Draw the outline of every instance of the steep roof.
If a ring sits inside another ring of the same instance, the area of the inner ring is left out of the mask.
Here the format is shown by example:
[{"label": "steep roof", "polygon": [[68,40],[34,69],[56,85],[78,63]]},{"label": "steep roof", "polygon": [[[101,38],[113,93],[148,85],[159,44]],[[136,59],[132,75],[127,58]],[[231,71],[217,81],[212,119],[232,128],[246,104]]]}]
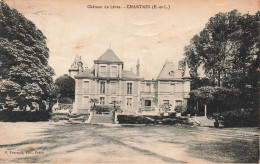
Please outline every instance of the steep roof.
[{"label": "steep roof", "polygon": [[97,60],[94,60],[94,63],[123,63],[118,57],[111,49],[107,49],[105,53],[100,56]]},{"label": "steep roof", "polygon": [[[94,78],[94,67],[91,69],[86,69],[82,72],[75,76],[75,78]],[[123,71],[122,74],[122,78],[127,79],[140,79],[139,77],[135,75],[132,71]]]},{"label": "steep roof", "polygon": [[122,73],[122,77],[125,78],[140,78],[136,75],[131,71],[125,71],[125,69]]},{"label": "steep roof", "polygon": [[190,78],[190,72],[189,74],[190,70],[188,67],[188,64],[186,63],[185,69],[184,73],[183,78]]},{"label": "steep roof", "polygon": [[81,56],[78,55],[80,54],[76,54],[76,55],[72,64],[69,70],[70,71],[75,71],[79,70],[79,63],[83,64],[82,63]]},{"label": "steep roof", "polygon": [[171,80],[180,79],[182,78],[182,74],[181,70],[178,70],[171,61],[166,61],[166,62],[163,67],[160,73],[157,78],[157,80]]},{"label": "steep roof", "polygon": [[86,69],[82,72],[75,76],[76,77],[80,77],[89,78],[93,78],[94,77],[94,73],[93,68],[91,69]]}]

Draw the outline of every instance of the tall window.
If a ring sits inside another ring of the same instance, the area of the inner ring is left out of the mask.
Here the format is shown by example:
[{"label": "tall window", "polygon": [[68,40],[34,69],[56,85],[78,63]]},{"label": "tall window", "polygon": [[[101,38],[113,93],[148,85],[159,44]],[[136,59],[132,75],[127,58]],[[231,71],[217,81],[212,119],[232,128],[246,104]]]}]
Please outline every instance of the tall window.
[{"label": "tall window", "polygon": [[111,97],[111,103],[114,103],[116,101],[116,97]]},{"label": "tall window", "polygon": [[145,100],[145,106],[151,106],[151,100]]},{"label": "tall window", "polygon": [[117,77],[117,66],[111,66],[111,77]]},{"label": "tall window", "polygon": [[100,76],[106,76],[106,70],[107,72],[106,67],[106,66],[100,66]]},{"label": "tall window", "polygon": [[127,98],[127,106],[131,107],[132,105],[132,98]]},{"label": "tall window", "polygon": [[163,100],[163,104],[169,104],[169,100]]},{"label": "tall window", "polygon": [[89,81],[84,81],[83,87],[83,91],[86,93],[89,93]]},{"label": "tall window", "polygon": [[100,97],[100,105],[105,105],[105,97]]},{"label": "tall window", "polygon": [[146,83],[146,90],[147,92],[151,92],[151,83]]},{"label": "tall window", "polygon": [[141,82],[140,88],[140,92],[145,92],[146,91],[145,86],[146,86],[145,82]]},{"label": "tall window", "polygon": [[167,82],[161,82],[160,85],[160,92],[170,92],[169,89],[169,83]]},{"label": "tall window", "polygon": [[180,105],[181,107],[182,103],[182,100],[176,100],[175,102],[175,106],[176,106]]},{"label": "tall window", "polygon": [[100,82],[100,93],[105,93],[105,82]]},{"label": "tall window", "polygon": [[111,82],[110,85],[111,91],[110,89],[110,94],[116,94],[116,82]]},{"label": "tall window", "polygon": [[177,83],[175,86],[175,92],[182,92],[182,84]]},{"label": "tall window", "polygon": [[132,83],[127,83],[127,94],[132,94]]},{"label": "tall window", "polygon": [[173,92],[174,94],[175,90],[175,84],[172,84],[171,82],[170,86],[170,90],[169,88],[170,92]]}]

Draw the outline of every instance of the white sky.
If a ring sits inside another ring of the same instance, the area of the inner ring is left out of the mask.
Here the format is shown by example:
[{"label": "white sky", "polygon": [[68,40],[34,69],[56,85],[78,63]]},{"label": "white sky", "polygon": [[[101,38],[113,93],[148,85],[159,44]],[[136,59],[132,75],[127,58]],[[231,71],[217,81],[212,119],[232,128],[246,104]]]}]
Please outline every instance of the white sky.
[{"label": "white sky", "polygon": [[[189,0],[161,0],[160,2],[155,0],[56,0],[5,0],[9,5],[25,15],[25,17],[34,22],[47,38],[47,45],[50,51],[49,65],[54,68],[56,74],[55,78],[67,73],[77,52],[81,55],[85,66],[92,67],[93,61],[105,52],[111,43],[112,49],[125,64],[125,69],[135,71],[135,66],[139,57],[141,68],[141,76],[147,79],[156,78],[160,71],[166,60],[172,60],[176,66],[179,60],[183,58],[184,47],[189,44],[190,39],[197,34],[203,29],[209,18],[220,12],[227,12],[236,9],[243,14],[248,12],[253,15],[260,9],[260,0]],[[111,4],[123,6],[132,5],[154,5],[158,4],[165,5],[170,5],[171,10],[133,9],[89,9],[86,5],[111,5]]]}]

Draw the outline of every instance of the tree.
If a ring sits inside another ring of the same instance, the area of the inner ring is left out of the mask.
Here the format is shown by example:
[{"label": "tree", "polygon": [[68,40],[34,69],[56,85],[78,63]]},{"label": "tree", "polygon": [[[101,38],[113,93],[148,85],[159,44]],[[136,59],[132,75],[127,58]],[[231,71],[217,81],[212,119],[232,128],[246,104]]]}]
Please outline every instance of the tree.
[{"label": "tree", "polygon": [[93,98],[91,98],[90,101],[90,103],[93,103],[93,109],[95,109],[96,105],[96,103],[100,102],[97,100],[99,99]]},{"label": "tree", "polygon": [[240,91],[237,89],[229,89],[222,87],[217,87],[208,86],[204,87],[200,87],[199,89],[193,90],[191,92],[191,97],[190,101],[198,102],[199,103],[204,105],[206,111],[206,106],[210,106],[211,108],[210,112],[211,114],[214,112],[222,112],[226,110],[234,110],[238,108],[239,97]]},{"label": "tree", "polygon": [[[17,100],[19,106],[23,106],[26,104],[23,102],[29,103],[36,102],[41,105],[41,101],[49,99],[53,82],[52,76],[54,75],[53,69],[48,65],[49,51],[46,45],[46,38],[42,33],[32,22],[27,19],[15,9],[11,9],[4,1],[0,1],[0,71],[0,75],[3,79],[3,81],[10,81],[20,86],[19,89],[14,89],[21,92],[17,95],[9,95],[11,99]],[[0,92],[2,98],[2,96],[6,97],[6,92]]]},{"label": "tree", "polygon": [[68,97],[73,100],[75,99],[75,80],[70,76],[66,74],[63,74],[65,75],[59,77],[55,80],[55,84],[58,88],[58,93],[60,94],[59,97]]},{"label": "tree", "polygon": [[[257,69],[259,69],[259,40],[260,12],[258,12],[254,15],[247,14],[243,15],[236,10],[226,13],[217,13],[214,17],[210,18],[204,29],[197,35],[192,38],[189,45],[185,47],[184,59],[188,64],[191,69],[192,84],[191,88],[196,90],[202,87],[210,86],[213,87],[222,87],[226,89],[230,89],[239,90],[239,101],[237,102],[241,108],[251,108],[258,109],[258,92],[259,82]],[[202,64],[206,77],[202,80],[197,73],[198,69]]]}]

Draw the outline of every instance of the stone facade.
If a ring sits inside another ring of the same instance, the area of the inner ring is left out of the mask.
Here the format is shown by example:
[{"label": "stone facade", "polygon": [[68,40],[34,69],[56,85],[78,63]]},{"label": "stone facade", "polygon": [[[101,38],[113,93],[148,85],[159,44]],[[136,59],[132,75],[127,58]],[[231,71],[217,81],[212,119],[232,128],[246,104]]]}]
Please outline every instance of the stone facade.
[{"label": "stone facade", "polygon": [[136,66],[137,70],[136,74],[131,71],[124,70],[124,62],[119,59],[111,49],[109,49],[96,60],[95,59],[93,68],[83,70],[81,58],[77,55],[69,71],[70,75],[75,78],[76,83],[75,96],[75,104],[78,113],[88,113],[93,105],[90,101],[93,99],[97,99],[99,105],[112,105],[112,102],[116,101],[119,103],[121,110],[126,113],[141,114],[155,114],[162,110],[164,104],[171,104],[170,111],[174,112],[175,106],[180,105],[185,106],[190,90],[190,78],[187,65],[184,73],[180,70],[175,68],[172,62],[168,61],[165,64],[156,80],[145,80],[139,77],[140,66],[139,59]]}]

